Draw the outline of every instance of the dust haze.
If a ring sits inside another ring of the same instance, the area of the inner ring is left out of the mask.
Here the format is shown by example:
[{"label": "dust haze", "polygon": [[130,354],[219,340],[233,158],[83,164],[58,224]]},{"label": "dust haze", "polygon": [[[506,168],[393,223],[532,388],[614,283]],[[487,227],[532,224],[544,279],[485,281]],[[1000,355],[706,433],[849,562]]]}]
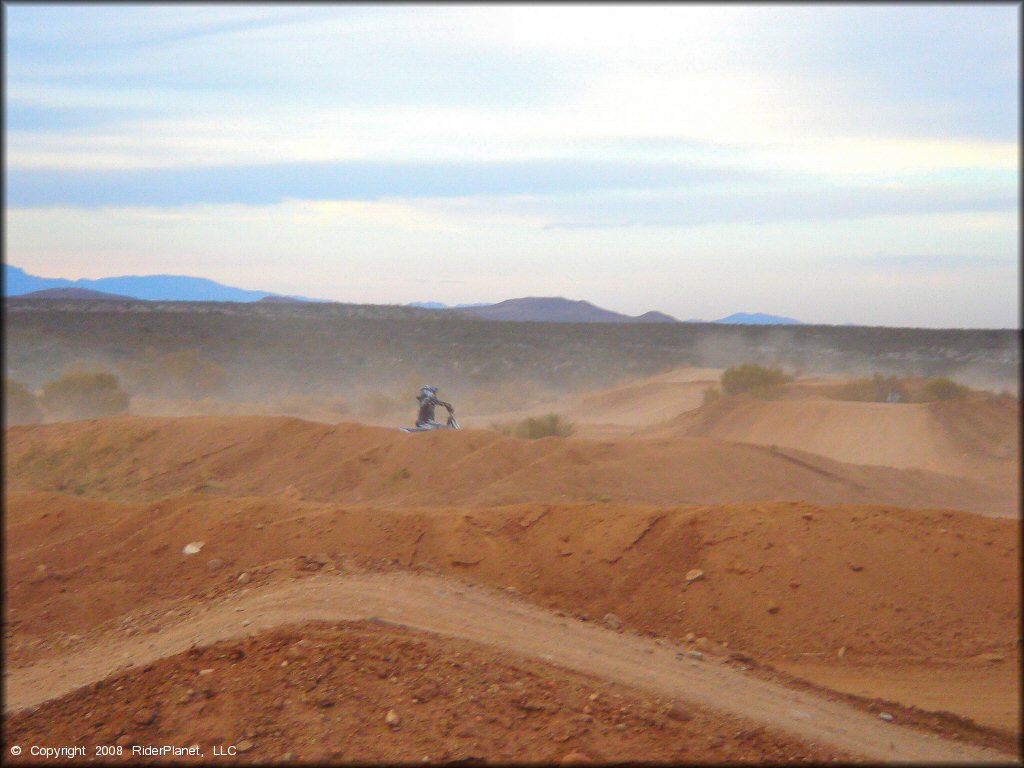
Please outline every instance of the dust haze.
[{"label": "dust haze", "polygon": [[[199,764],[230,746],[239,762],[604,762],[1012,762],[1020,740],[1020,483],[1019,332],[811,326],[617,325],[491,322],[390,307],[7,301],[5,447],[5,727],[9,744],[81,743],[123,750],[154,744],[196,745]],[[423,383],[455,406],[462,428],[407,435]]]}]

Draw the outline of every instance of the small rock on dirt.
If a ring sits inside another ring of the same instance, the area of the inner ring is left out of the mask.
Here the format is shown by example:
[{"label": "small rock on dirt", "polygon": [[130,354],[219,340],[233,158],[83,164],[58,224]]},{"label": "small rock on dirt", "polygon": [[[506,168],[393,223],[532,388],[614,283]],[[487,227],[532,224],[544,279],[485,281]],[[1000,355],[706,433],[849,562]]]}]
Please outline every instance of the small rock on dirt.
[{"label": "small rock on dirt", "polygon": [[671,719],[680,722],[688,722],[692,719],[692,715],[687,708],[678,702],[674,702],[666,713],[666,715]]},{"label": "small rock on dirt", "polygon": [[249,751],[253,749],[254,745],[252,741],[245,739],[247,740],[243,740],[236,745],[236,750],[240,753],[244,753]]},{"label": "small rock on dirt", "polygon": [[242,572],[238,577],[237,581],[241,584],[248,584],[251,580],[251,575],[247,572]]},{"label": "small rock on dirt", "polygon": [[200,669],[198,674],[201,676],[208,676],[213,674],[214,670],[211,668]]},{"label": "small rock on dirt", "polygon": [[40,583],[46,580],[49,576],[47,568],[45,565],[41,564],[36,567],[30,579],[31,583]]},{"label": "small rock on dirt", "polygon": [[140,709],[135,714],[133,718],[134,722],[139,725],[148,725],[153,723],[156,719],[156,713],[150,709]]},{"label": "small rock on dirt", "polygon": [[696,660],[703,660],[704,656],[700,651],[689,650],[685,652],[685,657],[692,658]]},{"label": "small rock on dirt", "polygon": [[844,658],[846,651],[846,646],[841,646],[836,655],[840,658]]},{"label": "small rock on dirt", "polygon": [[219,570],[223,565],[223,561],[218,558],[213,558],[208,560],[206,565],[209,570],[214,571]]},{"label": "small rock on dirt", "polygon": [[894,717],[890,713],[882,712],[877,716],[884,721],[889,722],[893,721]]},{"label": "small rock on dirt", "polygon": [[395,710],[391,708],[385,716],[385,723],[392,728],[396,728],[400,726],[401,722],[401,718]]},{"label": "small rock on dirt", "polygon": [[699,569],[690,569],[685,575],[685,581],[687,585],[704,577],[704,572]]},{"label": "small rock on dirt", "polygon": [[602,624],[607,627],[614,630],[621,628],[621,620],[616,614],[609,612],[602,618]]},{"label": "small rock on dirt", "polygon": [[567,754],[561,758],[560,763],[562,765],[570,765],[591,764],[595,762],[590,756],[582,752],[574,751]]},{"label": "small rock on dirt", "polygon": [[1003,655],[995,653],[983,653],[974,657],[975,660],[982,663],[995,664],[1000,664],[1006,661]]},{"label": "small rock on dirt", "polygon": [[766,609],[769,614],[777,614],[780,610],[780,606],[774,602],[770,602]]},{"label": "small rock on dirt", "polygon": [[864,565],[857,563],[850,563],[849,566],[851,570],[855,572],[859,572],[864,570]]},{"label": "small rock on dirt", "polygon": [[201,541],[195,541],[187,544],[183,547],[182,552],[185,555],[194,555],[201,551],[205,543]]}]

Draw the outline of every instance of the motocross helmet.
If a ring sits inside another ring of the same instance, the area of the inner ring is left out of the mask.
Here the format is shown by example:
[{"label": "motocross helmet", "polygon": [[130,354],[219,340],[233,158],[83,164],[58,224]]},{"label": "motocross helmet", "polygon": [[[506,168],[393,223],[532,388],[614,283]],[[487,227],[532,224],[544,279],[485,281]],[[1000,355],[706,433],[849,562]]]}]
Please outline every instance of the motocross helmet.
[{"label": "motocross helmet", "polygon": [[421,387],[420,392],[417,398],[419,401],[428,397],[435,397],[437,392],[437,387],[430,385],[425,385]]}]

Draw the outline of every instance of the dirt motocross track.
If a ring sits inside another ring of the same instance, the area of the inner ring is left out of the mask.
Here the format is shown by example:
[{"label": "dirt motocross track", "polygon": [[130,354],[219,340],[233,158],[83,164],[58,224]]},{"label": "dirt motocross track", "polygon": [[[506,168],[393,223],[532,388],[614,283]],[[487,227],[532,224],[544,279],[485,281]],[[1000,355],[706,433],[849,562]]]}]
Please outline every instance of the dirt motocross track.
[{"label": "dirt motocross track", "polygon": [[[825,441],[797,429],[835,429],[845,409],[823,407],[820,419],[798,422],[771,413],[781,402],[734,402],[720,411],[680,397],[681,415],[666,419],[667,403],[687,382],[681,375],[632,389],[653,399],[632,407],[599,439],[514,440],[483,430],[409,436],[389,429],[271,417],[120,418],[6,429],[6,714],[8,743],[173,744],[243,745],[238,760],[388,761],[634,759],[682,762],[831,760],[1013,760],[1019,749],[1019,491],[1008,470],[1020,462],[1007,420],[1009,401],[988,399],[901,411],[892,429],[917,430],[899,444],[929,465],[840,461]],[[590,396],[613,403],[630,387]],[[711,434],[729,427],[739,443]],[[198,554],[183,554],[189,542],[203,542]]]}]

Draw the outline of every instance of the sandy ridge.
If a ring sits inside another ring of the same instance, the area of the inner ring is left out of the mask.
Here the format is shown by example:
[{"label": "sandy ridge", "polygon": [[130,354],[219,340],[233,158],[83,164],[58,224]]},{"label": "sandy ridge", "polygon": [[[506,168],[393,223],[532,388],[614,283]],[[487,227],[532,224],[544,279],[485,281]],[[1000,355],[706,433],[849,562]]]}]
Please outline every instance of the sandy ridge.
[{"label": "sandy ridge", "polygon": [[[60,658],[8,671],[5,689],[8,712],[34,706],[101,679],[129,665],[142,665],[186,650],[193,644],[203,645],[284,625],[312,621],[353,620],[370,618],[473,641],[541,659],[571,669],[692,701],[778,727],[808,741],[828,744],[872,760],[900,761],[1009,761],[1013,757],[886,723],[845,705],[750,677],[712,661],[677,657],[677,650],[637,636],[624,635],[556,614],[497,591],[434,576],[395,573],[313,578],[273,585],[231,601],[209,606],[187,622],[174,624],[156,634],[127,639],[99,638],[93,645]],[[252,624],[243,627],[243,614]]]}]

